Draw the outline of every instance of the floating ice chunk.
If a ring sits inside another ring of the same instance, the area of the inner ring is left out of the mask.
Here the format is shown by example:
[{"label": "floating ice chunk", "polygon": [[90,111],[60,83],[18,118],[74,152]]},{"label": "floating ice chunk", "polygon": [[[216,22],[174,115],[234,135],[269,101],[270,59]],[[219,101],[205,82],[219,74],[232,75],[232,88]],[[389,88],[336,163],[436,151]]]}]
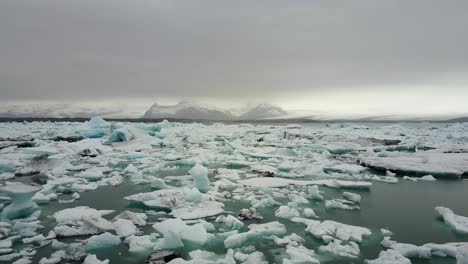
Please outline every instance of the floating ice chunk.
[{"label": "floating ice chunk", "polygon": [[410,259],[406,258],[402,254],[395,250],[389,249],[386,250],[381,252],[380,251],[378,258],[373,260],[366,260],[365,263],[368,264],[411,264],[411,263]]},{"label": "floating ice chunk", "polygon": [[312,208],[304,208],[303,213],[304,216],[308,218],[317,218],[317,216]]},{"label": "floating ice chunk", "polygon": [[379,177],[381,176],[374,175],[372,178],[372,180],[383,182],[394,184],[398,183],[399,182],[398,178],[390,176],[385,176]]},{"label": "floating ice chunk", "polygon": [[361,200],[361,196],[358,194],[353,193],[349,192],[344,192],[343,195],[344,198],[354,203],[359,204]]},{"label": "floating ice chunk", "polygon": [[444,207],[436,207],[435,209],[437,213],[441,216],[446,224],[457,233],[462,234],[468,234],[468,217],[456,215],[453,211],[448,208]]},{"label": "floating ice chunk", "polygon": [[270,207],[278,205],[282,205],[281,204],[277,202],[271,197],[267,197],[260,200],[257,200],[255,199],[251,201],[253,209],[254,208],[261,208]]},{"label": "floating ice chunk", "polygon": [[53,193],[45,194],[41,192],[37,192],[32,198],[33,201],[38,204],[47,204],[49,201],[57,199],[57,194]]},{"label": "floating ice chunk", "polygon": [[468,244],[466,244],[462,246],[457,248],[456,254],[457,264],[468,264]]},{"label": "floating ice chunk", "polygon": [[154,248],[157,242],[157,235],[155,232],[154,234],[141,236],[132,236],[128,237],[125,239],[125,243],[129,244],[129,252],[136,253],[140,253],[153,251]]},{"label": "floating ice chunk", "polygon": [[185,200],[188,202],[197,203],[201,201],[203,197],[203,196],[199,190],[195,188],[191,188],[193,189],[186,189],[185,192]]},{"label": "floating ice chunk", "polygon": [[183,198],[185,193],[183,189],[166,189],[145,193],[140,193],[125,197],[124,199],[132,201],[141,202],[147,206],[151,207],[171,209],[176,206],[176,204],[180,203]]},{"label": "floating ice chunk", "polygon": [[321,262],[315,258],[315,252],[314,250],[310,250],[301,245],[296,247],[294,246],[288,245],[286,249],[286,253],[289,257],[289,259],[283,260],[283,263],[301,264],[303,263],[318,264]]},{"label": "floating ice chunk", "polygon": [[303,180],[295,180],[282,178],[262,177],[257,178],[251,178],[239,181],[239,183],[246,186],[257,187],[268,187],[272,188],[277,187],[286,187],[289,185],[315,185],[331,187],[338,188],[347,188],[368,189],[372,184],[371,182],[359,181],[347,181],[332,179],[307,181]]},{"label": "floating ice chunk", "polygon": [[382,228],[383,229],[380,229],[382,235],[385,236],[392,236],[393,234],[390,230]]},{"label": "floating ice chunk", "polygon": [[419,178],[415,177],[403,176],[403,180],[407,180],[415,182],[418,181]]},{"label": "floating ice chunk", "polygon": [[270,236],[274,235],[279,236],[283,235],[287,233],[286,229],[284,225],[280,223],[275,221],[276,222],[272,222],[263,224],[252,224],[247,227],[251,230],[244,233],[236,234],[229,236],[224,242],[225,248],[234,248],[242,246],[246,242],[251,239]]},{"label": "floating ice chunk", "polygon": [[53,216],[58,223],[60,224],[77,223],[81,221],[83,216],[87,216],[93,218],[101,217],[114,212],[113,210],[96,210],[96,209],[85,206],[79,206],[77,207],[64,209],[53,214]]},{"label": "floating ice chunk", "polygon": [[288,198],[293,202],[299,204],[307,204],[310,202],[305,198],[303,197],[293,193],[289,193],[291,194],[288,194]]},{"label": "floating ice chunk", "polygon": [[122,127],[124,128],[120,128],[114,131],[113,132],[106,142],[108,144],[119,142],[129,141],[135,138],[135,135],[133,131],[128,127]]},{"label": "floating ice chunk", "polygon": [[365,167],[355,164],[340,164],[325,168],[325,171],[329,171],[342,173],[357,174],[367,169]]},{"label": "floating ice chunk", "polygon": [[85,178],[89,180],[96,180],[100,179],[104,177],[104,175],[101,169],[97,167],[92,167],[76,175],[76,176],[81,178]]},{"label": "floating ice chunk", "polygon": [[91,237],[87,240],[86,246],[86,250],[91,251],[100,249],[113,247],[119,245],[121,241],[119,237],[110,233],[106,232],[104,233],[99,235],[95,235]]},{"label": "floating ice chunk", "polygon": [[113,212],[112,210],[98,210],[84,206],[79,206],[74,208],[69,208],[56,212],[53,216],[58,224],[53,230],[59,236],[68,237],[72,236],[85,235],[90,235],[99,233],[103,231],[112,229],[112,223],[101,217]]},{"label": "floating ice chunk", "polygon": [[99,117],[93,117],[93,118],[83,125],[77,132],[83,136],[90,138],[98,138],[102,137],[108,133],[109,133],[110,129],[110,124],[108,123],[103,119]]},{"label": "floating ice chunk", "polygon": [[426,152],[408,153],[398,153],[398,155],[384,157],[374,156],[361,158],[360,163],[365,166],[380,170],[390,170],[404,173],[407,172],[425,175],[425,174],[451,176],[451,177],[460,176],[465,173],[468,173],[468,153],[442,153],[430,151],[424,151]]},{"label": "floating ice chunk", "polygon": [[215,222],[220,223],[222,223],[231,230],[239,230],[243,228],[244,227],[244,223],[239,220],[235,217],[231,215],[226,215],[228,216],[222,215],[216,218]]},{"label": "floating ice chunk", "polygon": [[107,264],[110,262],[107,259],[102,261],[97,258],[96,255],[90,254],[84,259],[83,264]]},{"label": "floating ice chunk", "polygon": [[200,164],[196,164],[189,172],[190,174],[193,178],[195,186],[200,192],[205,193],[209,190],[210,186],[210,182],[208,178],[208,169]]},{"label": "floating ice chunk", "polygon": [[371,235],[371,231],[367,228],[356,226],[348,225],[334,221],[328,220],[322,222],[314,220],[301,218],[293,218],[292,221],[295,222],[302,223],[306,225],[306,231],[310,232],[314,236],[318,238],[327,239],[327,237],[334,237],[340,240],[345,241],[353,241],[358,243],[362,242],[363,238]]},{"label": "floating ice chunk", "polygon": [[133,235],[135,235],[138,231],[137,227],[134,225],[132,221],[125,219],[118,219],[113,223],[113,227],[117,235],[121,237],[127,237]]},{"label": "floating ice chunk", "polygon": [[294,233],[291,234],[291,235],[280,238],[276,236],[273,236],[271,237],[275,243],[276,244],[280,246],[291,245],[296,247],[305,242],[305,239],[301,237]]},{"label": "floating ice chunk", "polygon": [[317,185],[313,185],[313,186],[308,187],[308,195],[307,197],[311,199],[318,200],[323,200],[324,198],[321,191],[320,191],[318,186]]},{"label": "floating ice chunk", "polygon": [[147,215],[144,213],[138,213],[130,211],[127,210],[122,212],[114,218],[117,219],[125,219],[129,220],[134,224],[139,226],[143,225],[147,225],[146,224]]},{"label": "floating ice chunk", "polygon": [[0,215],[2,219],[11,219],[29,216],[32,213],[37,209],[37,205],[32,201],[32,197],[39,191],[43,188],[39,187],[28,185],[18,182],[14,182],[12,183],[8,183],[4,186],[0,187],[0,191],[6,194],[11,200],[11,204],[4,208]]},{"label": "floating ice chunk", "polygon": [[192,226],[189,226],[180,219],[176,218],[177,219],[168,219],[153,225],[153,228],[163,235],[163,238],[159,240],[155,246],[155,249],[172,249],[184,246],[183,241],[191,244],[202,245],[206,243],[208,239],[208,234],[203,224],[196,224]]},{"label": "floating ice chunk", "polygon": [[299,213],[297,209],[291,208],[288,206],[280,206],[275,212],[275,216],[279,218],[290,219],[294,218],[299,216]]},{"label": "floating ice chunk", "polygon": [[436,179],[431,175],[425,175],[426,176],[422,176],[420,179],[419,177],[419,180],[428,181],[436,181]]},{"label": "floating ice chunk", "polygon": [[269,165],[263,164],[255,164],[251,166],[251,170],[256,173],[258,173],[265,176],[272,176],[276,174],[277,174],[277,169]]},{"label": "floating ice chunk", "polygon": [[29,259],[24,257],[22,258],[17,260],[11,263],[14,264],[29,264],[33,262]]},{"label": "floating ice chunk", "polygon": [[208,217],[218,215],[224,212],[223,204],[219,202],[207,200],[193,205],[189,204],[182,206],[174,208],[171,213],[174,217],[179,218],[186,220],[191,219],[195,219]]},{"label": "floating ice chunk", "polygon": [[355,202],[352,202],[347,200],[339,199],[335,199],[333,200],[329,200],[325,201],[325,207],[328,209],[335,209],[354,210],[358,210],[361,208],[353,203]]},{"label": "floating ice chunk", "polygon": [[238,217],[241,220],[261,220],[264,218],[258,213],[257,212],[255,208],[248,209],[244,208],[245,209],[241,209],[239,214]]},{"label": "floating ice chunk", "polygon": [[358,257],[360,253],[360,249],[357,243],[352,241],[343,242],[343,241],[336,239],[333,240],[333,241],[324,246],[320,246],[319,249],[320,252],[330,254],[335,256],[351,258],[356,258]]},{"label": "floating ice chunk", "polygon": [[430,258],[431,256],[431,248],[424,245],[422,246],[418,246],[411,244],[403,243],[399,243],[395,241],[391,241],[389,237],[385,237],[383,241],[381,243],[384,247],[392,249],[397,251],[402,255],[405,257],[410,258],[415,258],[413,257],[422,258]]}]

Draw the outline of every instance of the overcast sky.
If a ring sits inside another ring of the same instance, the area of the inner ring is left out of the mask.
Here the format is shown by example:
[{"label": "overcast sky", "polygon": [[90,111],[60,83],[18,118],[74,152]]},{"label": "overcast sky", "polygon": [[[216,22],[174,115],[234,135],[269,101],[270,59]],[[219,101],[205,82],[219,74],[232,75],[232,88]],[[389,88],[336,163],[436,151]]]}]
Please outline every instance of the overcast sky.
[{"label": "overcast sky", "polygon": [[183,99],[199,99],[218,104],[232,105],[247,102],[270,102],[292,109],[312,109],[346,111],[366,111],[422,113],[468,113],[468,1],[395,0],[383,1],[354,1],[234,0],[230,1],[124,0],[0,0],[0,100],[9,102],[24,101],[63,101],[104,103],[113,100],[148,103],[153,101],[168,102]]}]

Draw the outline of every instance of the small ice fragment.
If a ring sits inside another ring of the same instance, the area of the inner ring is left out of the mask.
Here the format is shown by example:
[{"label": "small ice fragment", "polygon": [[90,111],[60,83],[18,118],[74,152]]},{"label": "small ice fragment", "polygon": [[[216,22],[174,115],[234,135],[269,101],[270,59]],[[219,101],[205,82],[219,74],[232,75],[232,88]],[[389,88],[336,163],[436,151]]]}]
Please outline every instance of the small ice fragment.
[{"label": "small ice fragment", "polygon": [[106,260],[101,261],[95,256],[97,255],[92,254],[88,254],[88,255],[84,260],[83,264],[108,264],[109,262],[110,261],[106,259]]},{"label": "small ice fragment", "polygon": [[353,193],[349,192],[344,192],[343,195],[344,198],[348,200],[357,204],[359,204],[361,200],[361,196],[358,194]]},{"label": "small ice fragment", "polygon": [[462,234],[468,234],[468,217],[458,215],[454,214],[454,212],[448,208],[444,207],[436,207],[435,209],[438,214],[442,217],[447,225],[457,233]]}]

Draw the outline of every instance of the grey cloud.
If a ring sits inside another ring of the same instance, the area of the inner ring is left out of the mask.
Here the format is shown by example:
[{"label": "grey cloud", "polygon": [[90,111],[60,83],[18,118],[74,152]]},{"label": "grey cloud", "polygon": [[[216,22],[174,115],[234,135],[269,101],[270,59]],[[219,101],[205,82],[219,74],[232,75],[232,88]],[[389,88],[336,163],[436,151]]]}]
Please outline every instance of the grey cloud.
[{"label": "grey cloud", "polygon": [[468,83],[468,36],[465,32],[468,27],[468,2],[464,1],[270,1],[182,1],[64,0],[2,0],[0,4],[0,91],[2,100],[133,98],[138,97],[200,97],[244,99],[260,96],[267,98],[279,98],[286,94],[295,94],[334,91],[350,92],[370,90],[386,93],[392,93],[388,86],[404,84],[410,90],[425,84],[435,84],[456,94],[468,95],[461,87],[441,84],[439,79],[449,73],[456,82]]}]

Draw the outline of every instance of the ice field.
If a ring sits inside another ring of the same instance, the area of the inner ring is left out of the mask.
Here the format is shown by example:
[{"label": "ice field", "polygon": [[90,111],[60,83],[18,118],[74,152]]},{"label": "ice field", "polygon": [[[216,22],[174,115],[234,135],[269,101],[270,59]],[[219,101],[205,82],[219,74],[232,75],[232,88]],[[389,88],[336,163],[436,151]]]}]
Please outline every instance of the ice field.
[{"label": "ice field", "polygon": [[0,263],[28,264],[77,263],[233,263],[331,263],[357,263],[380,264],[435,263],[468,264],[468,123],[462,123],[380,123],[247,124],[195,123],[137,123],[107,122],[100,118],[94,118],[85,123],[53,122],[22,122],[0,123]]}]

